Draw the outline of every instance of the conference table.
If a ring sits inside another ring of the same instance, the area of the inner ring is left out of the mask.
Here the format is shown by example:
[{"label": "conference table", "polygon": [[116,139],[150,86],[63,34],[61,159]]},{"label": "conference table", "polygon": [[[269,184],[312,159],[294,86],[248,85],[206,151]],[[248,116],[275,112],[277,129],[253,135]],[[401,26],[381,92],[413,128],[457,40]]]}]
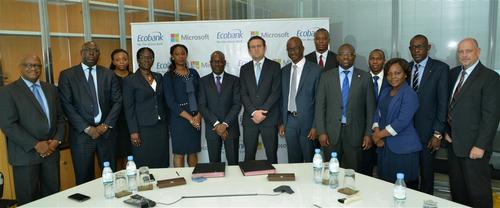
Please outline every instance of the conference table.
[{"label": "conference table", "polygon": [[[156,207],[314,207],[318,208],[323,207],[393,207],[393,184],[355,172],[355,183],[360,199],[349,204],[342,204],[338,202],[339,198],[347,197],[326,185],[316,184],[313,180],[313,169],[311,163],[301,163],[299,164],[274,164],[277,173],[295,173],[296,181],[278,181],[272,182],[267,180],[267,175],[251,176],[243,176],[239,166],[226,166],[225,177],[217,178],[209,178],[202,182],[195,182],[191,178],[193,168],[174,168],[150,169],[150,173],[154,175],[157,180],[176,178],[180,176],[186,179],[187,184],[183,185],[159,189],[156,185],[153,190],[141,191],[137,193],[156,202]],[[24,207],[134,207],[123,202],[128,196],[120,198],[104,199],[104,188],[100,178],[27,204]],[[437,202],[437,207],[464,207],[463,205],[444,199],[413,190],[407,188],[407,196],[404,207],[422,207],[425,199]],[[164,205],[177,201],[183,196],[220,195],[228,195],[230,194],[260,194],[251,196],[218,197],[202,198],[185,198],[171,205]],[[76,202],[66,197],[75,193],[79,193],[92,197],[88,200],[83,202]],[[291,194],[285,193],[275,195],[273,189],[282,185],[288,185],[295,193]],[[343,168],[339,175],[339,187],[343,187]]]}]

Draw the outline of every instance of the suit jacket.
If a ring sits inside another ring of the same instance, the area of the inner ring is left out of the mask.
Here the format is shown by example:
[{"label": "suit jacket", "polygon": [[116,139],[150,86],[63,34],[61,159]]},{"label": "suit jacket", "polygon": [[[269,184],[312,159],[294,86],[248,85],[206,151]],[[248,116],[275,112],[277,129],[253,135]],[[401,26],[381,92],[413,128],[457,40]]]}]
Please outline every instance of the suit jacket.
[{"label": "suit jacket", "polygon": [[[414,116],[419,106],[419,103],[417,95],[407,83],[404,83],[389,104],[387,114],[385,119],[386,123],[385,128],[393,131],[397,133],[396,135],[387,137],[384,144],[393,152],[399,154],[406,154],[416,152],[422,149],[418,133],[414,126]],[[374,126],[378,127],[381,119],[380,106],[378,106],[374,115]],[[381,100],[388,96],[392,88],[389,87],[383,90],[380,95]],[[380,130],[384,130],[384,126],[380,126]]]},{"label": "suit jacket", "polygon": [[61,72],[58,85],[63,109],[69,121],[72,130],[76,133],[83,133],[85,128],[103,123],[109,126],[114,127],[118,118],[119,117],[122,105],[122,98],[120,86],[118,80],[112,71],[104,67],[97,65],[96,68],[96,73],[98,96],[98,100],[102,114],[101,121],[97,123],[95,123],[92,113],[92,104],[90,92],[84,72],[80,64],[78,64]]},{"label": "suit jacket", "polygon": [[[40,80],[40,85],[46,98],[49,110],[50,122],[50,128],[49,128],[46,115],[33,94],[22,78],[4,87],[0,88],[0,110],[3,114],[0,117],[0,126],[7,138],[7,146],[10,165],[21,166],[43,163],[44,158],[40,157],[34,148],[37,142],[50,139],[63,140],[65,131],[64,119],[56,87]],[[59,157],[59,152],[55,151],[50,157]]]},{"label": "suit jacket", "polygon": [[[498,74],[492,70],[486,67],[479,62],[462,86],[460,92],[456,98],[453,109],[449,112],[452,119],[448,126],[448,130],[451,134],[453,142],[451,144],[455,155],[459,157],[468,157],[471,149],[475,146],[486,151],[486,154],[491,154],[492,150],[492,143],[496,133],[499,124],[500,112],[500,78]],[[463,66],[459,66],[452,69],[449,74],[450,81],[449,86],[450,95],[448,97],[450,100],[452,95],[455,84],[459,78]]]},{"label": "suit jacket", "polygon": [[[296,96],[296,103],[298,115],[297,119],[303,131],[301,132],[309,132],[310,129],[314,127],[315,96],[320,77],[322,71],[317,64],[307,61],[306,61],[302,70],[301,76],[299,79],[299,83]],[[290,87],[292,67],[292,63],[291,63],[282,68],[282,104],[281,108],[282,120],[285,127],[287,124],[288,100]]]},{"label": "suit jacket", "polygon": [[123,80],[123,106],[127,120],[128,128],[131,133],[139,133],[139,126],[150,126],[154,125],[159,121],[158,117],[167,122],[168,118],[167,109],[164,97],[162,82],[162,75],[159,73],[151,72],[156,82],[156,90],[155,92],[138,69],[135,73],[130,75]]},{"label": "suit jacket", "polygon": [[[338,55],[331,51],[328,51],[328,53],[326,61],[324,59],[324,70],[329,70],[338,67],[337,56]],[[306,60],[318,64],[318,61],[316,55],[316,51],[313,51],[305,56]]]},{"label": "suit jacket", "polygon": [[[443,136],[446,124],[446,118],[448,103],[448,76],[449,66],[443,62],[433,59],[429,57],[422,76],[417,92],[419,103],[419,107],[417,112],[414,117],[415,121],[415,127],[419,133],[420,139],[423,144],[427,144],[429,139],[431,138],[435,131],[439,131]],[[407,80],[410,85],[411,80],[411,76],[408,76]],[[414,61],[410,62],[410,67],[413,67]]]},{"label": "suit jacket", "polygon": [[[376,107],[375,102],[372,78],[369,73],[358,68],[354,68],[348,98],[346,118],[350,133],[354,137],[348,139],[351,143],[349,144],[356,147],[362,145],[363,136],[370,136],[372,133],[371,127],[373,119],[373,114]],[[326,71],[322,73],[319,84],[316,96],[315,119],[316,130],[319,135],[327,133],[331,144],[335,144],[339,141],[341,125],[342,113],[342,106],[339,71],[339,67],[334,69]]]},{"label": "suit jacket", "polygon": [[251,115],[255,110],[259,109],[268,111],[266,120],[257,125],[266,126],[277,126],[280,118],[279,105],[279,101],[281,94],[281,73],[280,64],[269,59],[265,58],[257,87],[256,83],[253,60],[242,66],[240,70],[241,98],[244,108],[243,121],[243,126],[252,126],[256,125],[251,119]]},{"label": "suit jacket", "polygon": [[238,116],[241,109],[240,85],[239,78],[224,71],[221,93],[219,94],[217,90],[213,73],[208,74],[200,79],[199,98],[198,102],[200,111],[205,121],[205,132],[212,132],[214,127],[213,124],[218,121],[222,123],[226,122],[229,126],[228,130],[229,138],[238,138],[240,134]]}]

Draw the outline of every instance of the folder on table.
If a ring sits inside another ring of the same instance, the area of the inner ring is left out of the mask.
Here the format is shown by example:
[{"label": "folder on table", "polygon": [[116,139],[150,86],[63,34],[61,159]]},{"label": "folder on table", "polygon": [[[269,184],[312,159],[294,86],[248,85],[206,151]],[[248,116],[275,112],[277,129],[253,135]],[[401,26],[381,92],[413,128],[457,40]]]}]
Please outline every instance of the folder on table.
[{"label": "folder on table", "polygon": [[276,169],[271,165],[271,163],[266,160],[249,160],[251,161],[247,161],[241,162],[240,161],[239,166],[244,176],[265,175],[269,174],[276,173]]},{"label": "folder on table", "polygon": [[207,178],[220,177],[224,177],[225,173],[225,163],[219,162],[215,163],[200,163],[196,165],[192,173],[192,177],[195,178],[202,177]]}]

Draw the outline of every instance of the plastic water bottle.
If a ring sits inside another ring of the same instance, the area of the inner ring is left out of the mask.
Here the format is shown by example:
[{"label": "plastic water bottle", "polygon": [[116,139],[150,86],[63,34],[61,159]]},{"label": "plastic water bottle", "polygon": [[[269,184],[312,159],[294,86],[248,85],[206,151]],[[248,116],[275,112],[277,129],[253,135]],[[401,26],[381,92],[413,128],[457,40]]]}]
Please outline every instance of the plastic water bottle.
[{"label": "plastic water bottle", "polygon": [[107,161],[103,163],[104,167],[102,174],[102,179],[104,187],[104,196],[106,199],[110,199],[114,198],[114,191],[113,186],[114,182],[114,178],[112,170],[108,161]]},{"label": "plastic water bottle", "polygon": [[338,176],[339,174],[339,162],[337,158],[337,154],[336,152],[332,152],[331,155],[331,159],[329,163],[329,171],[330,177],[329,184],[330,188],[335,189],[339,186]]},{"label": "plastic water bottle", "polygon": [[129,191],[134,193],[138,191],[137,178],[137,170],[136,165],[133,160],[133,156],[128,156],[128,161],[126,165],[127,180],[129,189]]},{"label": "plastic water bottle", "polygon": [[406,198],[406,186],[404,180],[404,174],[402,173],[397,173],[397,179],[395,183],[393,195],[394,199],[394,206],[397,207],[401,207],[404,205]]},{"label": "plastic water bottle", "polygon": [[322,157],[320,153],[320,149],[315,149],[315,154],[313,158],[313,163],[314,179],[315,183],[319,183],[318,184],[322,182],[322,177],[323,161]]}]

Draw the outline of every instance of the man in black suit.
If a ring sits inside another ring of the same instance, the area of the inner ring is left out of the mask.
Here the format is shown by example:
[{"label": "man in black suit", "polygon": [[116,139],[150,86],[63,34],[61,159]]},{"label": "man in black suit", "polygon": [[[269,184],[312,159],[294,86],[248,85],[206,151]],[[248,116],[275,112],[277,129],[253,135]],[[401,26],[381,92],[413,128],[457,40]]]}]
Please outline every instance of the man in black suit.
[{"label": "man in black suit", "polygon": [[316,130],[314,126],[314,108],[316,91],[321,73],[321,70],[316,63],[306,61],[303,55],[304,49],[301,39],[297,37],[291,37],[287,43],[287,48],[288,56],[293,62],[282,68],[282,103],[281,107],[282,123],[279,130],[280,135],[285,137],[287,142],[288,158],[288,163],[294,163],[311,162],[314,154],[316,135]]},{"label": "man in black suit", "polygon": [[329,33],[325,28],[321,28],[316,31],[314,35],[315,50],[304,57],[311,62],[316,63],[321,67],[319,68],[326,70],[332,69],[338,67],[337,55],[333,52],[327,49],[329,45],[330,41]]},{"label": "man in black suit", "polygon": [[[375,106],[377,106],[380,93],[386,88],[390,86],[385,78],[384,69],[383,71],[385,60],[385,53],[380,49],[375,49],[370,52],[368,61],[369,65],[370,73],[372,80],[374,88]],[[372,147],[366,150],[363,150],[362,157],[362,161],[359,170],[359,172],[366,175],[371,176],[373,175],[373,169],[377,162],[376,147]]]},{"label": "man in black suit", "polygon": [[59,90],[63,109],[69,121],[70,127],[70,144],[77,185],[94,179],[94,155],[97,153],[99,164],[103,169],[102,162],[109,161],[113,170],[115,166],[115,160],[114,149],[116,141],[116,133],[113,128],[120,113],[122,102],[121,92],[119,83],[113,71],[109,70],[104,67],[97,65],[100,53],[98,46],[95,42],[90,41],[83,44],[81,51],[82,63],[61,72],[59,80]]},{"label": "man in black suit", "polygon": [[432,58],[428,56],[431,46],[428,42],[428,38],[420,34],[413,37],[410,42],[409,50],[413,59],[409,64],[411,68],[411,76],[408,76],[407,80],[409,84],[417,93],[419,100],[419,107],[414,117],[414,124],[419,136],[423,147],[427,147],[420,152],[420,191],[432,195],[434,188],[434,168],[433,163],[435,155],[435,151],[439,149],[445,128],[445,123],[448,101],[448,76],[449,66],[443,62]]},{"label": "man in black suit", "polygon": [[241,67],[240,72],[241,98],[244,108],[243,121],[243,132],[245,151],[245,160],[255,160],[255,156],[257,149],[259,134],[262,136],[262,141],[264,145],[267,158],[270,163],[277,163],[278,126],[280,113],[279,101],[281,94],[281,75],[280,64],[265,57],[266,46],[265,41],[261,36],[252,36],[247,43],[248,50],[252,60]]},{"label": "man in black suit", "polygon": [[228,165],[238,165],[239,143],[239,135],[240,137],[238,116],[241,109],[240,87],[239,78],[224,71],[226,63],[225,57],[223,53],[219,51],[215,51],[211,55],[210,63],[213,73],[207,75],[201,78],[200,82],[199,99],[199,109],[206,123],[205,136],[207,140],[207,144],[210,162],[221,162],[221,152],[223,142]]},{"label": "man in black suit", "polygon": [[371,75],[367,72],[353,66],[356,54],[352,45],[348,44],[344,44],[339,47],[337,58],[340,64],[338,68],[323,72],[321,76],[316,96],[315,117],[315,123],[319,137],[319,142],[324,151],[324,157],[326,161],[330,160],[330,155],[333,151],[337,152],[341,167],[358,170],[362,159],[362,151],[369,149],[372,145],[371,137],[372,133],[371,126],[373,122],[373,116],[375,109],[375,102],[373,85]]},{"label": "man in black suit", "polygon": [[4,87],[0,88],[0,112],[2,112],[2,116],[0,116],[0,126],[7,138],[7,147],[9,162],[13,168],[15,191],[18,205],[22,205],[43,197],[59,192],[59,151],[58,146],[64,138],[65,131],[63,114],[59,100],[57,89],[55,86],[39,80],[42,66],[39,56],[29,55],[24,58],[20,66],[21,70],[21,78],[18,80]]},{"label": "man in black suit", "polygon": [[492,152],[492,144],[499,124],[500,112],[500,98],[499,94],[500,88],[500,77],[497,73],[483,65],[479,60],[480,52],[477,41],[472,38],[467,38],[459,42],[457,49],[457,55],[461,65],[454,68],[449,72],[449,99],[446,134],[445,139],[449,142],[448,153],[450,185],[452,200],[465,205],[475,207],[493,207],[492,197],[491,176],[489,163]]}]

